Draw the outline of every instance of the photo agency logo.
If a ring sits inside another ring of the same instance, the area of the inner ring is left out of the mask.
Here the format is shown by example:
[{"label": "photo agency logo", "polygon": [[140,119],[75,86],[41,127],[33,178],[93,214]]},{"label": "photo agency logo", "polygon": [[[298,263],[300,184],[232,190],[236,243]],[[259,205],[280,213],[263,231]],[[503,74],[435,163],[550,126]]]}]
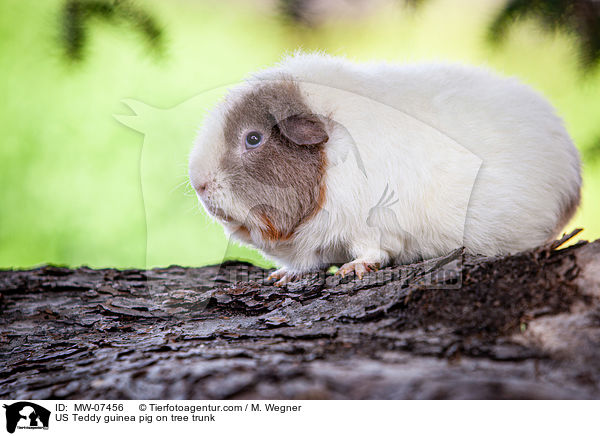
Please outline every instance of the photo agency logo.
[{"label": "photo agency logo", "polygon": [[22,401],[7,405],[2,405],[5,409],[6,423],[6,429],[10,434],[14,433],[16,429],[23,430],[33,430],[42,429],[47,430],[49,427],[49,420],[51,415],[50,411],[43,407],[31,402]]},{"label": "photo agency logo", "polygon": [[[398,107],[342,89],[311,83],[301,83],[304,90],[366,108],[366,116],[376,113],[392,131],[379,144],[366,120],[335,119],[335,115],[303,112],[303,105],[287,104],[273,108],[263,117],[259,112],[276,99],[269,92],[293,96],[293,90],[281,89],[281,82],[253,79],[241,86],[247,91],[222,99],[237,83],[198,94],[173,108],[160,109],[135,100],[122,100],[136,115],[114,115],[118,121],[144,135],[140,170],[147,228],[146,265],[179,263],[161,257],[168,242],[170,252],[197,252],[200,260],[209,250],[218,253],[223,265],[203,270],[189,270],[186,274],[198,274],[199,289],[175,289],[195,312],[207,305],[215,292],[238,282],[293,287],[305,278],[331,284],[359,279],[371,286],[398,280],[420,278],[419,286],[452,289],[460,288],[462,281],[462,242],[470,197],[482,162],[480,158],[431,124]],[[272,271],[226,259],[240,259],[240,244],[254,248],[271,259],[284,260],[282,269]],[[436,243],[430,241],[437,225],[449,249],[442,254]],[[147,286],[152,298],[163,298],[164,294],[152,296],[151,282]],[[401,267],[408,265],[423,264],[419,269]],[[183,303],[177,307],[181,314],[186,313]],[[221,109],[209,112],[218,103]],[[414,167],[423,162],[423,170]]]}]

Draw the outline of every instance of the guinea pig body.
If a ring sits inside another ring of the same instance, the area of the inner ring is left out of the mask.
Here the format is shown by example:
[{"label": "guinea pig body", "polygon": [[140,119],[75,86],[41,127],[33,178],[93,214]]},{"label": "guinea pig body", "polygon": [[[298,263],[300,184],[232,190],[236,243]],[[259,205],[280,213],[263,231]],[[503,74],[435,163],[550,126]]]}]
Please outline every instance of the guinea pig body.
[{"label": "guinea pig body", "polygon": [[555,237],[573,215],[580,199],[580,159],[563,124],[543,97],[513,79],[501,78],[479,68],[442,64],[400,65],[383,64],[359,64],[319,54],[296,54],[272,69],[263,70],[229,92],[228,96],[208,115],[190,157],[190,179],[207,211],[221,221],[230,235],[259,249],[285,267],[273,275],[283,284],[300,273],[343,262],[340,272],[361,274],[394,261],[404,263],[442,255],[463,245],[469,253],[489,255],[508,254],[535,247]]}]

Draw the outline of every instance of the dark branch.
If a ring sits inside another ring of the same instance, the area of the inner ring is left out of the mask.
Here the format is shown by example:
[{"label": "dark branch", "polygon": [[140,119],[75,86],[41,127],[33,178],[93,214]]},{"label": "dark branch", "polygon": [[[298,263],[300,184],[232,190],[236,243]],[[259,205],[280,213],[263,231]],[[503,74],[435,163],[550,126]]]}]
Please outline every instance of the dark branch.
[{"label": "dark branch", "polygon": [[552,245],[514,256],[491,258],[467,256],[460,250],[445,257],[413,265],[392,267],[358,280],[315,274],[283,289],[263,283],[268,272],[248,264],[231,262],[215,267],[117,271],[44,267],[30,271],[0,271],[1,310],[0,329],[0,398],[568,398],[600,398],[600,276],[600,241],[591,244],[581,243],[556,251],[567,237]]}]

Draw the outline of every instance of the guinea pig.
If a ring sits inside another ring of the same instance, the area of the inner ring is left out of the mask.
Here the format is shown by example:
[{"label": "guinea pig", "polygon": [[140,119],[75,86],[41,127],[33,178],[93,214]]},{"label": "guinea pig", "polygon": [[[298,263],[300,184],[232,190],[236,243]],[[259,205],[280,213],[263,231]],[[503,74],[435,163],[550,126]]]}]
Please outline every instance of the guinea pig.
[{"label": "guinea pig", "polygon": [[444,255],[461,246],[469,253],[493,256],[514,253],[535,247],[554,239],[571,218],[580,202],[580,157],[561,120],[542,96],[514,79],[501,77],[481,68],[441,63],[398,65],[383,63],[358,63],[318,53],[296,53],[274,67],[256,73],[232,89],[205,118],[190,155],[189,168],[190,181],[207,213],[223,224],[227,234],[260,250],[283,267],[269,276],[282,286],[303,274],[340,263],[339,274],[362,275],[392,262],[408,263]]}]

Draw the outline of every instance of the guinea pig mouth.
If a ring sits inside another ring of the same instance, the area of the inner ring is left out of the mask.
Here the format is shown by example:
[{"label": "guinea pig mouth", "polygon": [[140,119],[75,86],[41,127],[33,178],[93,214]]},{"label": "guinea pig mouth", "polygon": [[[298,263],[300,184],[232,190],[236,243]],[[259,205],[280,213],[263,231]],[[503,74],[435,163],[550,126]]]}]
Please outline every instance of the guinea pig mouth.
[{"label": "guinea pig mouth", "polygon": [[205,208],[209,213],[209,214],[218,219],[226,223],[230,223],[234,220],[226,214],[224,210],[220,208],[209,203],[203,202],[202,202]]}]

